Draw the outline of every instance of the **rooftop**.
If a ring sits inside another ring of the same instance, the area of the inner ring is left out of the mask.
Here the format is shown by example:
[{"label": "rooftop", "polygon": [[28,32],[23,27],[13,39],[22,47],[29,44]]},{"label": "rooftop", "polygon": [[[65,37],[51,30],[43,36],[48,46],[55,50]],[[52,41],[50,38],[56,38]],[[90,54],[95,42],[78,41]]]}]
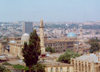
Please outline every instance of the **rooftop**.
[{"label": "rooftop", "polygon": [[96,63],[100,63],[100,53],[96,54],[92,53],[93,54],[84,55],[77,58],[76,59],[84,61],[92,62]]}]

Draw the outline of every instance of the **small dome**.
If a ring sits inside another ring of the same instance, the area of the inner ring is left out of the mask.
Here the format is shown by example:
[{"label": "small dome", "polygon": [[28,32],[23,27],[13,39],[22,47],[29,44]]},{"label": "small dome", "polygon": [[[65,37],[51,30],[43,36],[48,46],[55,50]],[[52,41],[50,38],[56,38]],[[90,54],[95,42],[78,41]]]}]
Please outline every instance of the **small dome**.
[{"label": "small dome", "polygon": [[77,35],[75,33],[71,32],[67,34],[67,37],[77,37]]},{"label": "small dome", "polygon": [[13,44],[17,42],[13,40],[8,42],[11,43]]},{"label": "small dome", "polygon": [[21,36],[27,37],[28,36],[29,38],[29,34],[25,33]]},{"label": "small dome", "polygon": [[26,33],[22,35],[21,39],[21,43],[24,44],[24,42],[28,42],[29,40],[29,34]]}]

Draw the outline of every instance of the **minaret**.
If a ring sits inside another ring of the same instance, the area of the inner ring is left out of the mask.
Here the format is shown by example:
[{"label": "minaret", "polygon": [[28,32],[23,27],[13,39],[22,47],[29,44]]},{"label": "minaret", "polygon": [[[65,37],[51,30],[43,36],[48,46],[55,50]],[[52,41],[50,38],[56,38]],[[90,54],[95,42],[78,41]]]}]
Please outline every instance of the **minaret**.
[{"label": "minaret", "polygon": [[43,20],[41,20],[40,23],[40,44],[41,50],[41,54],[45,54],[45,50],[44,39],[44,31]]}]

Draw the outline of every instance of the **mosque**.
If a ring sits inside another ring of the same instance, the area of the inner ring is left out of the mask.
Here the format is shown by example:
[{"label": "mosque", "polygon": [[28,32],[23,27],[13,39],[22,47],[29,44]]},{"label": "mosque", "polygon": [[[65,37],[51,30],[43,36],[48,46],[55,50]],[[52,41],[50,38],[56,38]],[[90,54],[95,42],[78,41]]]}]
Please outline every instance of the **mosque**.
[{"label": "mosque", "polygon": [[46,38],[45,41],[45,47],[49,47],[54,48],[56,52],[60,52],[58,53],[64,52],[68,49],[72,50],[81,54],[86,53],[89,51],[90,45],[85,43],[83,40],[81,31],[80,33],[80,37],[75,31],[72,31],[68,33],[67,36],[61,37],[61,38],[47,39],[47,37],[44,38]]},{"label": "mosque", "polygon": [[68,33],[66,37],[53,39],[46,39],[45,42],[45,47],[50,47],[54,48],[56,52],[64,52],[68,49],[69,49],[73,50],[74,46],[74,43],[75,45],[78,41],[77,36],[75,33],[71,32],[69,33]]}]

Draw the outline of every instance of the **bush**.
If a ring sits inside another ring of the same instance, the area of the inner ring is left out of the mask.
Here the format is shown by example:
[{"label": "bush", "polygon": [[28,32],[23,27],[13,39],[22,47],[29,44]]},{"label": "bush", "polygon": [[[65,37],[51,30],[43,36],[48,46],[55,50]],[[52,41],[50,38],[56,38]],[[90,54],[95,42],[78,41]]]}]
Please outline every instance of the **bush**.
[{"label": "bush", "polygon": [[3,62],[5,63],[2,63],[2,65],[6,65],[11,66],[13,65],[7,62]]},{"label": "bush", "polygon": [[59,57],[58,60],[59,62],[70,63],[70,59],[73,58],[80,56],[79,54],[72,51],[71,50],[67,50],[64,54]]},{"label": "bush", "polygon": [[21,65],[17,64],[18,65],[13,65],[13,68],[18,69],[25,69],[25,67]]},{"label": "bush", "polygon": [[48,52],[55,53],[55,49],[50,47],[47,47],[46,50]]}]

